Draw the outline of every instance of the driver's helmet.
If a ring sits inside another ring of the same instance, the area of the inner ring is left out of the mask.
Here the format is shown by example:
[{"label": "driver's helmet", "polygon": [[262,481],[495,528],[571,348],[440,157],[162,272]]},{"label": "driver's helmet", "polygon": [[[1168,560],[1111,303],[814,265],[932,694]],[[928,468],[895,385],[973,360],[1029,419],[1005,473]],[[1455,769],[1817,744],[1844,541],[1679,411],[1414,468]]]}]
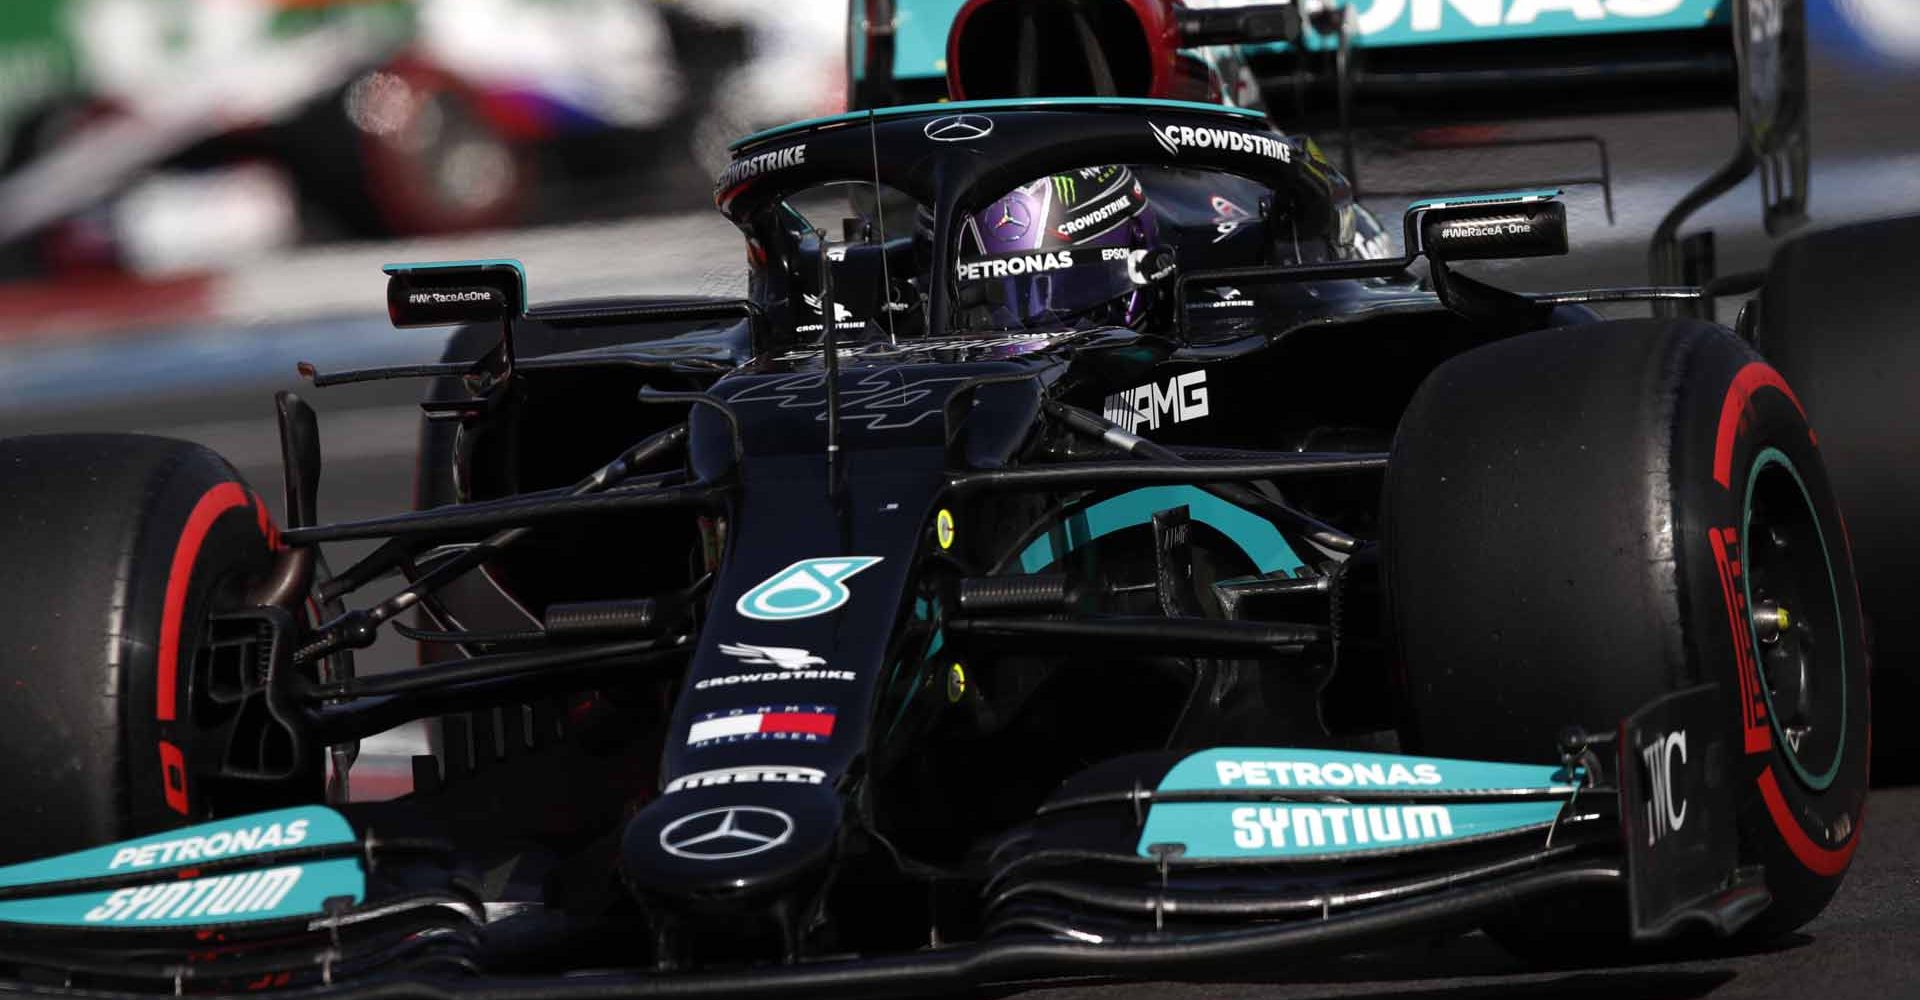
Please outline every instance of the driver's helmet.
[{"label": "driver's helmet", "polygon": [[1171,271],[1172,255],[1158,240],[1158,228],[1139,179],[1125,166],[1098,166],[1044,177],[1014,189],[962,222],[957,272],[960,323],[974,329],[1024,328],[1053,323],[1134,325],[1146,317],[1155,302],[1155,283]]}]

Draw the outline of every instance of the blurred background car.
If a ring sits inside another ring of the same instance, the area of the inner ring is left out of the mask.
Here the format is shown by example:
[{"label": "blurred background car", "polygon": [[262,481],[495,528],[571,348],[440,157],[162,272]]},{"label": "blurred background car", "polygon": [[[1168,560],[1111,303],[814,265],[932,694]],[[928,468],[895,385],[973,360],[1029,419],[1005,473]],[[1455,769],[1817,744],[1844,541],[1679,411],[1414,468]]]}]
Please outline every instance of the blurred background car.
[{"label": "blurred background car", "polygon": [[657,4],[628,0],[8,0],[0,16],[0,275],[60,277],[118,271],[150,275],[231,264],[266,250],[330,239],[422,236],[664,208],[701,198],[717,142],[713,122],[742,128],[838,109],[836,35],[810,43],[804,26],[838,14],[833,5],[698,2]]}]

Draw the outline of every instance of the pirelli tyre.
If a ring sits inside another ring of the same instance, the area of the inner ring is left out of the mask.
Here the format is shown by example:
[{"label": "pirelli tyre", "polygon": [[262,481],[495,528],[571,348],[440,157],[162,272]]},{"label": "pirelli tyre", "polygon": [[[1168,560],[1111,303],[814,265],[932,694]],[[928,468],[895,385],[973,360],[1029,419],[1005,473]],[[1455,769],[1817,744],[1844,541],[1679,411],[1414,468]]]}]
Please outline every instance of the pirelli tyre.
[{"label": "pirelli tyre", "polygon": [[54,435],[0,440],[0,550],[7,558],[0,591],[6,626],[0,634],[0,740],[9,767],[0,788],[11,810],[7,834],[0,839],[0,863],[64,852],[228,813],[321,794],[318,770],[278,782],[247,780],[287,763],[290,748],[257,699],[246,697],[250,631],[216,636],[212,615],[244,605],[246,589],[269,571],[276,532],[263,502],[218,455],[200,446],[162,438],[127,435]]},{"label": "pirelli tyre", "polygon": [[[1920,449],[1920,410],[1912,396],[1920,380],[1920,314],[1907,283],[1920,265],[1920,215],[1833,228],[1798,238],[1777,250],[1759,303],[1758,348],[1793,385],[1806,408],[1850,535],[1873,654],[1873,702],[1880,718],[1907,718],[1920,709],[1920,632],[1908,624],[1920,599]],[[1874,775],[1877,782],[1920,780],[1920,726],[1895,726],[1874,733]]]},{"label": "pirelli tyre", "polygon": [[[1858,842],[1868,780],[1867,654],[1847,541],[1818,445],[1793,387],[1738,339],[1719,327],[1688,321],[1632,320],[1562,328],[1497,342],[1458,356],[1435,369],[1416,393],[1396,433],[1384,493],[1383,557],[1396,654],[1405,681],[1403,737],[1425,754],[1517,760],[1548,758],[1563,725],[1602,731],[1661,695],[1710,681],[1723,695],[1743,864],[1761,864],[1774,901],[1747,933],[1766,937],[1796,928],[1820,913],[1840,883]],[[1498,936],[1538,955],[1592,947],[1594,936],[1553,934],[1567,925],[1617,934],[1625,927],[1623,897],[1580,901],[1500,923]]]}]

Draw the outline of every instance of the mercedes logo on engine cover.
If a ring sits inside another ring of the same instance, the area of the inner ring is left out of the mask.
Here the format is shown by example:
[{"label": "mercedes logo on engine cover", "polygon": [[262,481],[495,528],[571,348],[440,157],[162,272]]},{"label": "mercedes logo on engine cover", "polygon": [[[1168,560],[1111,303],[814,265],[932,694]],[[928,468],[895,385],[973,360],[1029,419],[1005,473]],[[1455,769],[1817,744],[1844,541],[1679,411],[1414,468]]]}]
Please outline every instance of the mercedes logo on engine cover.
[{"label": "mercedes logo on engine cover", "polygon": [[948,142],[970,141],[984,137],[991,133],[994,126],[991,119],[983,116],[967,114],[960,114],[937,118],[927,123],[923,130],[924,136],[935,141]]},{"label": "mercedes logo on engine cover", "polygon": [[713,861],[744,857],[770,850],[789,841],[794,828],[792,817],[782,811],[758,806],[733,806],[705,810],[684,816],[661,829],[659,840],[661,848],[671,855],[692,860]]}]

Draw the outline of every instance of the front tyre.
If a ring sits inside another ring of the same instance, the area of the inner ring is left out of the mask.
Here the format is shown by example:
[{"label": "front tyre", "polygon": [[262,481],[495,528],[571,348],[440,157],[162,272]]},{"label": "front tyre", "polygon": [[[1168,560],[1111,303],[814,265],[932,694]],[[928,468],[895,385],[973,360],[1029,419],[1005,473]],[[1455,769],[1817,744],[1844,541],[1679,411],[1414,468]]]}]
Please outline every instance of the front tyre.
[{"label": "front tyre", "polygon": [[282,782],[235,776],[291,768],[291,745],[249,691],[251,633],[216,634],[213,615],[245,606],[247,589],[269,571],[275,530],[264,505],[222,458],[200,446],[161,438],[127,435],[55,435],[0,440],[0,550],[7,559],[0,590],[6,625],[0,632],[0,738],[9,767],[1,787],[12,814],[8,835],[0,840],[0,862],[69,851],[229,813],[320,796],[319,773],[295,773]]},{"label": "front tyre", "polygon": [[1549,755],[1557,730],[1571,722],[1601,732],[1662,694],[1710,681],[1722,690],[1734,768],[1742,863],[1763,865],[1775,902],[1747,931],[1761,938],[1794,929],[1817,916],[1837,889],[1858,840],[1868,774],[1867,653],[1846,536],[1805,411],[1784,379],[1724,329],[1692,322],[1622,321],[1546,331],[1486,346],[1442,364],[1424,383],[1400,423],[1386,482],[1384,551],[1399,654],[1407,685],[1406,737],[1425,754],[1529,760]]}]

